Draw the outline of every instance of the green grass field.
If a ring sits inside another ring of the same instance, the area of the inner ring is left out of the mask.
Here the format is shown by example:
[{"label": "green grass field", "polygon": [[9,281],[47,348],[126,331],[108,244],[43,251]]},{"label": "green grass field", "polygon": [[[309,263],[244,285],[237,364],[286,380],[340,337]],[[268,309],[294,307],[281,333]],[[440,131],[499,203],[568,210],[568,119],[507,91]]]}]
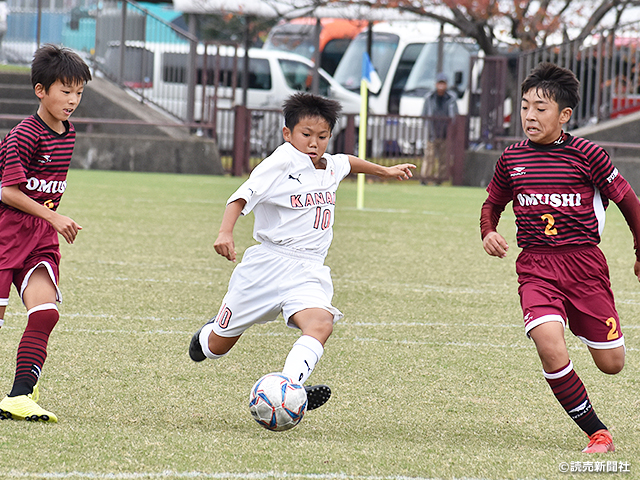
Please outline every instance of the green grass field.
[{"label": "green grass field", "polygon": [[[615,454],[587,456],[580,453],[587,439],[560,407],[543,378],[534,345],[523,333],[514,266],[516,254],[514,219],[509,206],[499,228],[512,247],[506,260],[486,256],[479,240],[478,214],[486,193],[480,188],[424,187],[415,182],[366,184],[365,211],[355,210],[356,182],[346,180],[339,189],[334,242],[326,263],[332,267],[335,290],[334,304],[345,313],[310,380],[329,384],[335,393],[327,405],[306,415],[299,427],[281,434],[264,430],[251,419],[247,406],[250,387],[263,373],[279,370],[297,334],[280,321],[250,329],[225,359],[194,364],[186,352],[192,333],[217,312],[234,265],[214,253],[213,246],[226,199],[242,181],[234,178],[73,170],[60,211],[84,226],[74,246],[63,245],[61,320],[53,333],[41,383],[41,405],[59,415],[59,424],[0,421],[0,478],[176,479],[180,478],[358,480],[403,479],[522,479],[595,478],[587,473],[560,473],[560,464],[580,462],[627,462],[630,473],[596,474],[598,478],[640,478],[640,286],[633,275],[632,237],[616,206],[610,208],[602,246],[608,258],[628,352],[626,369],[616,376],[604,376],[593,364],[585,347],[568,333],[567,340],[576,370],[585,382],[596,411],[613,432],[617,449]],[[14,291],[0,335],[0,392],[7,393],[12,383],[16,349],[27,319]],[[239,255],[253,243],[253,216],[239,220],[235,237]]]}]

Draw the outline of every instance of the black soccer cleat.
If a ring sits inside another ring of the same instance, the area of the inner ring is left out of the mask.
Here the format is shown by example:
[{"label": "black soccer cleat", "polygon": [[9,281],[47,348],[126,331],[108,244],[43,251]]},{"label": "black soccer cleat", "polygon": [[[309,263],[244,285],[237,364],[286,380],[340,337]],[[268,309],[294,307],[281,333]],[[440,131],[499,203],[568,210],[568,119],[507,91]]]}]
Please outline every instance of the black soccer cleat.
[{"label": "black soccer cleat", "polygon": [[313,410],[323,405],[328,401],[331,396],[331,390],[329,386],[325,385],[316,385],[312,386],[305,386],[305,390],[307,394],[307,411]]},{"label": "black soccer cleat", "polygon": [[191,359],[195,362],[199,362],[203,361],[207,358],[203,351],[199,339],[200,333],[204,325],[193,335],[189,347],[189,354]]}]

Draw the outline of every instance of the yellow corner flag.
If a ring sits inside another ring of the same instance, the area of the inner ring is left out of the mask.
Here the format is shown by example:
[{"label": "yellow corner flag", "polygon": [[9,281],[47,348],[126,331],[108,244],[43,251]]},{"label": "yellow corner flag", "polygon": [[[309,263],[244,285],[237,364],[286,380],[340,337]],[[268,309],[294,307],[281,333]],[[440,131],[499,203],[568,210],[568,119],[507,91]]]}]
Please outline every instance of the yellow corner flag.
[{"label": "yellow corner flag", "polygon": [[[364,77],[361,81],[360,95],[361,93],[361,102],[359,130],[358,156],[363,159],[366,159],[367,121],[367,85]],[[365,174],[359,173],[357,176],[357,191],[356,208],[361,211],[364,207],[364,198]]]},{"label": "yellow corner flag", "polygon": [[[371,62],[370,58],[367,52],[363,53],[361,86],[360,87],[361,103],[359,129],[359,144],[358,156],[363,159],[366,159],[367,154],[366,150],[367,132],[368,118],[367,120],[368,108],[368,90],[377,93],[381,87],[381,81]],[[358,174],[357,181],[357,200],[356,206],[359,211],[364,208],[364,198],[365,174]]]}]

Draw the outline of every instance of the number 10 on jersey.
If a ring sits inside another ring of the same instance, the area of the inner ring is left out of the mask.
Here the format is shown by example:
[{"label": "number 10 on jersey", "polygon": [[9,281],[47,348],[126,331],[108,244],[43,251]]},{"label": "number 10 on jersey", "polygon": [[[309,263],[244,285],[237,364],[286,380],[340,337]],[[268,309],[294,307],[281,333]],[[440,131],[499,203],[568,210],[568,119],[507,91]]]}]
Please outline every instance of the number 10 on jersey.
[{"label": "number 10 on jersey", "polygon": [[320,229],[325,230],[330,227],[331,223],[331,210],[327,208],[318,207],[320,206],[316,207],[316,212],[314,224],[314,229]]}]

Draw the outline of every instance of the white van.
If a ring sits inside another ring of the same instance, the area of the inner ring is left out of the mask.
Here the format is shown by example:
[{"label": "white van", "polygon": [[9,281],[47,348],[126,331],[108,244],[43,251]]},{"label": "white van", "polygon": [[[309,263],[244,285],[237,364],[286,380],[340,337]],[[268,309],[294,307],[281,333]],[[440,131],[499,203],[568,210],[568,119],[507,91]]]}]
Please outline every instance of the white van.
[{"label": "white van", "polygon": [[[283,122],[281,111],[283,102],[291,95],[300,91],[311,91],[313,76],[313,64],[309,59],[289,52],[251,48],[249,52],[249,73],[246,106],[250,109],[258,109],[262,111],[252,112],[252,137],[250,141],[252,152],[263,157],[269,154],[283,141],[281,133]],[[234,127],[231,109],[243,102],[242,75],[244,59],[244,50],[226,46],[216,47],[210,46],[207,51],[206,69],[204,63],[204,48],[196,58],[197,73],[194,108],[194,121],[208,123],[215,118],[218,145],[223,152],[230,152],[234,143]],[[187,119],[187,76],[188,54],[184,51],[163,51],[159,48],[154,55],[153,78],[152,86],[145,91],[145,97],[180,119]],[[360,110],[360,95],[350,91],[341,86],[322,69],[318,69],[319,75],[319,94],[341,102],[343,114],[357,114]],[[220,72],[217,90],[214,85],[214,71]],[[205,71],[207,76],[205,89],[203,88]],[[336,134],[340,129],[342,124],[335,129]],[[203,104],[203,89],[205,100]]]},{"label": "white van", "polygon": [[[313,77],[313,63],[308,59],[299,55],[282,51],[253,48],[249,50],[249,74],[246,107],[261,109],[280,109],[284,100],[297,91],[310,91]],[[188,56],[186,52],[165,52],[155,56],[153,92],[147,92],[148,97],[181,119],[186,117],[186,109],[187,87],[186,83]],[[214,69],[216,65],[221,74],[217,93],[217,108],[223,109],[242,104],[242,70],[245,50],[228,47],[220,47],[220,56],[216,47],[207,49],[207,80],[206,95],[208,100],[214,96]],[[344,113],[359,113],[361,96],[342,87],[328,74],[322,69],[318,69],[320,78],[319,85],[319,94],[339,101],[342,105]],[[197,72],[194,115],[196,122],[203,119],[202,111],[207,109],[202,108],[204,61],[204,56],[202,51],[197,57]],[[231,92],[233,71],[236,71],[235,92]]]},{"label": "white van", "polygon": [[[382,115],[399,113],[400,107],[400,99],[409,75],[425,44],[437,41],[440,31],[440,24],[434,21],[422,21],[410,22],[383,22],[372,25],[372,40],[371,61],[382,82],[382,87],[378,93],[369,95],[369,109],[372,114]],[[362,73],[362,61],[363,53],[367,51],[368,31],[364,30],[350,44],[337,67],[333,78],[345,88],[354,92],[359,92]]]}]

